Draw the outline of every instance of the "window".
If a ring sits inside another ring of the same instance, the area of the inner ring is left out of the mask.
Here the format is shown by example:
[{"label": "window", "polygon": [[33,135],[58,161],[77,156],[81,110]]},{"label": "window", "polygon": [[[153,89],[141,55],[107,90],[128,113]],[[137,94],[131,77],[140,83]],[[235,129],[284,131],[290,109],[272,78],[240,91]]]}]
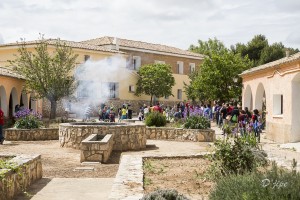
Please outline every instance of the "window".
[{"label": "window", "polygon": [[131,67],[135,70],[138,70],[141,65],[141,57],[137,56],[133,56],[132,62],[133,66]]},{"label": "window", "polygon": [[129,92],[135,92],[135,90],[134,85],[129,85]]},{"label": "window", "polygon": [[90,59],[90,55],[84,55],[84,61],[86,61]]},{"label": "window", "polygon": [[182,91],[183,90],[179,89],[177,91],[177,99],[181,100],[182,98]]},{"label": "window", "polygon": [[282,115],[283,113],[283,95],[279,94],[274,94],[273,97],[273,114],[276,115]]},{"label": "window", "polygon": [[177,64],[177,73],[179,74],[183,74],[183,62],[182,61],[178,61]]},{"label": "window", "polygon": [[163,98],[168,99],[169,99],[169,96],[166,96]]},{"label": "window", "polygon": [[154,63],[157,64],[165,64],[165,61],[163,61],[155,60]]},{"label": "window", "polygon": [[190,73],[194,72],[195,70],[195,63],[191,63],[189,64],[190,68]]},{"label": "window", "polygon": [[111,98],[118,98],[118,83],[113,82],[109,82],[111,83],[108,83],[109,87],[109,93],[108,97]]}]

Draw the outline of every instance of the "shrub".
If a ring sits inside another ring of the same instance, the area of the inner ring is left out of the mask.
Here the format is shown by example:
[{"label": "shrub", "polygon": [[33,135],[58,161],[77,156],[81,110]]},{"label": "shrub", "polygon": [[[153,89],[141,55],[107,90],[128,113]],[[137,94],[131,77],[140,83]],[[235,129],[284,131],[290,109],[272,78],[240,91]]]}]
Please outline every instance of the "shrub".
[{"label": "shrub", "polygon": [[167,122],[166,117],[162,114],[158,112],[155,111],[150,113],[146,116],[145,122],[147,126],[154,126],[158,127],[165,126]]},{"label": "shrub", "polygon": [[184,124],[184,128],[191,129],[205,129],[210,128],[210,121],[206,118],[202,116],[191,116],[187,118],[185,123]]},{"label": "shrub", "polygon": [[18,111],[15,116],[16,120],[15,125],[16,128],[23,129],[31,129],[38,128],[42,125],[41,120],[41,115],[37,113],[33,112],[28,109],[24,109],[19,111]]},{"label": "shrub", "polygon": [[189,200],[188,198],[180,194],[175,190],[157,190],[155,191],[150,193],[146,195],[141,199],[143,200]]},{"label": "shrub", "polygon": [[223,140],[217,140],[215,143],[215,153],[211,155],[212,167],[214,173],[218,174],[213,176],[218,179],[218,175],[243,174],[255,170],[258,166],[262,166],[267,164],[266,154],[261,150],[259,148],[256,142],[255,136],[250,136],[240,137],[236,137],[232,140],[228,137]]},{"label": "shrub", "polygon": [[231,175],[218,180],[214,189],[210,195],[210,200],[217,200],[221,199],[226,200],[240,199],[247,200],[254,200],[258,199],[263,200],[296,200],[300,199],[300,173],[293,170],[288,170],[277,167],[273,162],[272,169],[265,172],[259,172],[249,173],[242,175]]}]

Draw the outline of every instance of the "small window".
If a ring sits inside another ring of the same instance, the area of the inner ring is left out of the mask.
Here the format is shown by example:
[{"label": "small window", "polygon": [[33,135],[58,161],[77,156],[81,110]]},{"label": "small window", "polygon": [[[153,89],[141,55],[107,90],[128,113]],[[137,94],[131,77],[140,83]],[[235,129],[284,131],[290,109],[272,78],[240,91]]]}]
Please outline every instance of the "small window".
[{"label": "small window", "polygon": [[177,64],[177,73],[179,74],[183,74],[183,62],[182,61],[178,61]]},{"label": "small window", "polygon": [[182,98],[182,90],[180,89],[178,89],[177,94],[177,99],[181,100]]},{"label": "small window", "polygon": [[90,55],[84,55],[84,61],[86,61],[90,59]]},{"label": "small window", "polygon": [[169,99],[169,96],[166,96],[163,98],[168,99]]},{"label": "small window", "polygon": [[134,70],[138,70],[140,68],[141,64],[141,57],[137,56],[133,56],[132,63],[133,66],[132,66]]},{"label": "small window", "polygon": [[165,61],[163,61],[155,60],[154,63],[157,64],[165,64]]},{"label": "small window", "polygon": [[282,115],[283,113],[283,95],[281,94],[274,94],[273,97],[273,114],[276,115]]},{"label": "small window", "polygon": [[135,92],[135,90],[134,85],[129,85],[129,92]]},{"label": "small window", "polygon": [[190,73],[193,73],[195,70],[195,63],[191,63],[189,64],[190,68]]}]

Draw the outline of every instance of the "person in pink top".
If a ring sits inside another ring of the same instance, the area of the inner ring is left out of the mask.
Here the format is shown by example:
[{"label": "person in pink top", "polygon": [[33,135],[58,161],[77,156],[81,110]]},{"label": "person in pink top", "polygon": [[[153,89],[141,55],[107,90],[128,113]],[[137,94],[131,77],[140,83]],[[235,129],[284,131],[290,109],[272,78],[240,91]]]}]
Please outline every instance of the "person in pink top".
[{"label": "person in pink top", "polygon": [[161,109],[160,105],[158,101],[157,104],[153,107],[153,111],[157,111],[161,113],[163,112],[162,107]]}]

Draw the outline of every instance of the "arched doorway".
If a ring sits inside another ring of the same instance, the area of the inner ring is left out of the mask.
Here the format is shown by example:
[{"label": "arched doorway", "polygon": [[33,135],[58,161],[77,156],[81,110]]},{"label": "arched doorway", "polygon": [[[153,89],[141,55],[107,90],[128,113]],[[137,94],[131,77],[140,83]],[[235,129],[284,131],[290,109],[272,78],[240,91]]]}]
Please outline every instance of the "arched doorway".
[{"label": "arched doorway", "polygon": [[292,120],[291,141],[294,142],[299,142],[300,140],[300,116],[299,118],[300,108],[299,104],[300,100],[300,73],[298,73],[292,80],[292,87],[291,96],[292,94],[291,103],[291,114]]},{"label": "arched doorway", "polygon": [[29,109],[33,110],[34,112],[38,111],[36,110],[37,104],[36,106],[37,101],[35,99],[33,94],[31,92],[29,100]]},{"label": "arched doorway", "polygon": [[8,107],[7,102],[7,98],[5,89],[2,85],[0,88],[0,106],[2,110],[3,111],[5,116],[7,116],[7,109]]},{"label": "arched doorway", "polygon": [[13,88],[10,94],[9,103],[9,112],[8,114],[9,118],[12,118],[14,114],[15,109],[15,105],[19,104],[18,103],[18,100],[16,88]]},{"label": "arched doorway", "polygon": [[28,101],[27,94],[24,92],[21,93],[20,101],[20,105],[24,104],[22,105],[24,105],[24,108],[28,108]]},{"label": "arched doorway", "polygon": [[248,84],[247,86],[244,93],[244,107],[248,107],[249,110],[253,110],[253,104],[252,91],[250,86]]},{"label": "arched doorway", "polygon": [[262,83],[259,83],[259,84],[257,88],[255,101],[255,105],[254,109],[256,109],[260,112],[262,112],[265,108],[266,105],[265,104],[266,96],[264,87]]}]

